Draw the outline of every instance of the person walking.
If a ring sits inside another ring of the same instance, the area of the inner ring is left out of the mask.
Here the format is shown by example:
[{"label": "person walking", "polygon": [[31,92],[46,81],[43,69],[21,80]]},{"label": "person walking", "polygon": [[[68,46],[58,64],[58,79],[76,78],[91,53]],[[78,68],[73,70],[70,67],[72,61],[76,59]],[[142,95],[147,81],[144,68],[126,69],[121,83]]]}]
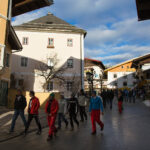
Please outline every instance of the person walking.
[{"label": "person walking", "polygon": [[55,98],[55,94],[53,93],[51,93],[49,98],[48,99],[48,100],[45,106],[45,111],[47,115],[47,119],[49,127],[49,132],[47,140],[48,141],[52,140],[53,136],[56,136],[57,128],[56,130],[55,123],[56,119],[58,110],[59,110],[59,107],[58,102]]},{"label": "person walking", "polygon": [[123,97],[121,91],[119,91],[118,94],[118,108],[120,115],[122,112],[123,108],[122,103],[123,105]]},{"label": "person walking", "polygon": [[17,93],[14,104],[14,114],[12,120],[10,131],[10,133],[14,132],[15,124],[18,117],[20,115],[21,118],[24,124],[24,125],[26,129],[27,124],[26,119],[24,114],[24,110],[26,106],[27,105],[25,96],[23,96],[22,92],[19,88],[17,91]]},{"label": "person walking", "polygon": [[103,109],[103,105],[102,101],[100,97],[96,96],[96,91],[93,91],[92,94],[92,98],[91,96],[89,110],[91,117],[92,129],[92,133],[90,134],[95,135],[96,133],[96,122],[100,125],[101,129],[102,132],[104,128],[104,124],[100,119],[100,114],[101,112],[103,116],[104,114]]},{"label": "person walking", "polygon": [[66,118],[65,117],[67,107],[67,103],[64,97],[64,95],[61,95],[61,99],[59,101],[59,105],[58,118],[58,129],[61,129],[61,122],[64,121],[66,125],[66,129],[68,126],[68,122]]},{"label": "person walking", "polygon": [[28,119],[27,126],[25,130],[25,135],[26,135],[32,120],[34,119],[32,118],[34,118],[38,127],[38,129],[37,134],[40,135],[42,130],[39,118],[39,112],[38,111],[40,107],[40,103],[39,100],[35,95],[34,91],[30,91],[30,94],[29,94],[31,98],[29,102],[28,111]]},{"label": "person walking", "polygon": [[71,98],[68,103],[68,109],[70,121],[71,129],[71,131],[74,130],[74,123],[72,122],[75,122],[77,126],[78,127],[79,127],[79,123],[77,119],[78,107],[78,102],[77,97],[76,99],[74,94],[72,94]]},{"label": "person walking", "polygon": [[87,116],[86,111],[87,100],[85,96],[84,91],[85,90],[81,89],[80,94],[78,98],[79,108],[80,112],[81,122],[84,122],[84,120],[87,120]]}]

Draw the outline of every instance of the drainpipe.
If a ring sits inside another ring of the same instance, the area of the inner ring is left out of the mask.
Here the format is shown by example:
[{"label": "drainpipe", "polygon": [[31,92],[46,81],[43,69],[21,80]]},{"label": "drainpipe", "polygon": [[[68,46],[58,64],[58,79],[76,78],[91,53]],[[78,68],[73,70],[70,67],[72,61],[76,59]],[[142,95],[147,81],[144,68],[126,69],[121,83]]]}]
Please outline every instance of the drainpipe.
[{"label": "drainpipe", "polygon": [[83,36],[84,35],[80,34],[80,53],[81,59],[80,57],[81,61],[80,59],[81,63],[81,88],[84,89],[84,48],[83,44],[84,46],[83,40]]}]

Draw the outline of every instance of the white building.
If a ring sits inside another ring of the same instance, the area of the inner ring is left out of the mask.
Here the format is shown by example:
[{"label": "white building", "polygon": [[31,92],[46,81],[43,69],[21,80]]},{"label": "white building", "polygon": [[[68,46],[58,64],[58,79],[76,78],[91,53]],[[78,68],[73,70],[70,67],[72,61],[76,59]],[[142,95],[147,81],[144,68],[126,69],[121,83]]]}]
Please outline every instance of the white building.
[{"label": "white building", "polygon": [[[48,15],[32,21],[15,27],[15,30],[23,46],[23,50],[17,54],[13,55],[12,66],[12,79],[16,87],[23,86],[24,90],[33,90],[36,92],[43,92],[44,90],[43,85],[45,81],[44,78],[36,74],[36,65],[39,63],[47,63],[47,59],[57,54],[58,63],[57,68],[64,66],[68,67],[63,76],[66,76],[68,78],[74,76],[78,77],[80,80],[80,88],[85,86],[84,85],[84,39],[86,35],[86,31],[73,26],[49,13],[47,14]],[[65,88],[60,85],[59,80],[54,79],[49,85],[47,90],[50,91],[64,92],[68,94],[70,93],[72,87],[72,81],[68,81]]]},{"label": "white building", "polygon": [[130,88],[134,88],[137,83],[136,74],[136,70],[134,68],[130,68],[132,67],[133,59],[122,63],[109,68],[104,71],[107,73],[108,82],[107,80],[107,88],[113,89],[116,88],[126,88],[124,87]]},{"label": "white building", "polygon": [[101,61],[88,58],[85,58],[84,62],[85,64],[84,71],[85,81],[84,85],[85,89],[86,92],[90,90],[90,84],[88,82],[86,75],[87,72],[91,72],[91,68],[92,69],[94,74],[93,79],[93,86],[94,90],[97,90],[95,91],[100,92],[101,88],[105,88],[106,84],[106,82],[104,78],[104,71],[105,67]]}]

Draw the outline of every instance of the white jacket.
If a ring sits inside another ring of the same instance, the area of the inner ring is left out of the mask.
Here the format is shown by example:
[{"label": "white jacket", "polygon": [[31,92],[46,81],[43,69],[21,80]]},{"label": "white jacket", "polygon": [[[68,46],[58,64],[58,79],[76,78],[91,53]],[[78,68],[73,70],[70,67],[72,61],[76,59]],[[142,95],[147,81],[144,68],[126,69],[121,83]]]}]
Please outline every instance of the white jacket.
[{"label": "white jacket", "polygon": [[83,107],[87,106],[87,99],[84,95],[80,95],[78,98],[79,107],[80,106],[85,106]]}]

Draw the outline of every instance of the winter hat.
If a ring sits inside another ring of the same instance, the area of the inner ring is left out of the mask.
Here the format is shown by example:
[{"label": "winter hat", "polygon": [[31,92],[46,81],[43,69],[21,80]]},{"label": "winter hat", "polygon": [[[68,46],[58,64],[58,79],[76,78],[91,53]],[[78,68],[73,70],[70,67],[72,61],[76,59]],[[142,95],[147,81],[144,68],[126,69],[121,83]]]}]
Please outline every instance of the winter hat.
[{"label": "winter hat", "polygon": [[56,96],[54,95],[56,94],[52,93],[49,95],[54,98]]}]

